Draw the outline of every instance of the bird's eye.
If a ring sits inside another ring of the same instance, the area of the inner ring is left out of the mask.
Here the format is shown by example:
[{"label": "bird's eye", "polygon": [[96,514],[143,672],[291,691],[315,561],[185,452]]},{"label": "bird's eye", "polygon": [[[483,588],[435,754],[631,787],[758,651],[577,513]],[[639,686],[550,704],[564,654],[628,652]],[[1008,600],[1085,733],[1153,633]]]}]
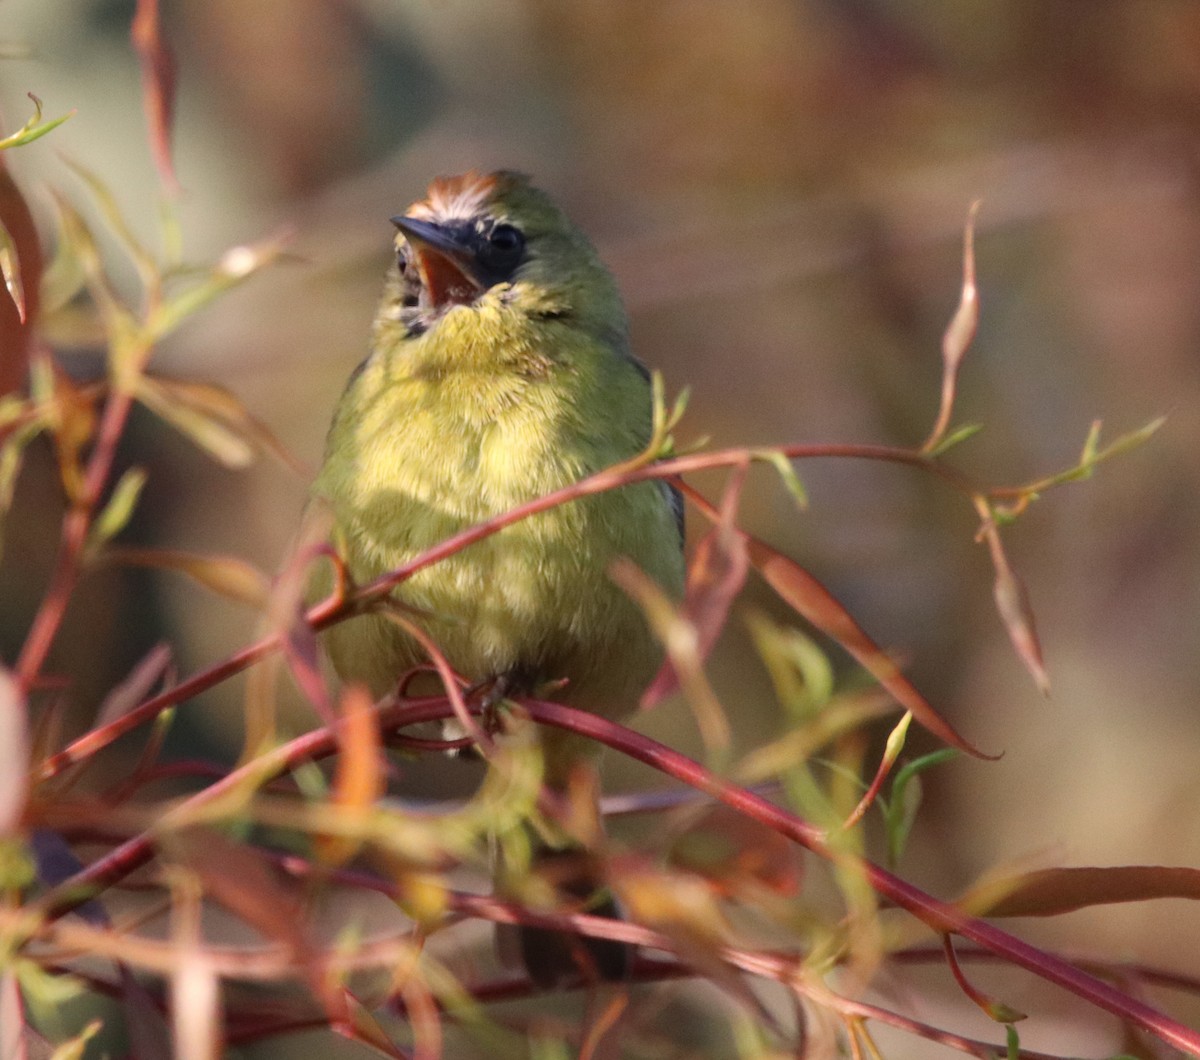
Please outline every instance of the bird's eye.
[{"label": "bird's eye", "polygon": [[517,228],[505,222],[494,226],[487,234],[479,252],[480,258],[487,267],[498,272],[505,272],[514,268],[520,261],[526,245],[524,234]]},{"label": "bird's eye", "polygon": [[490,245],[498,251],[505,253],[515,253],[524,247],[524,236],[517,228],[508,224],[501,224],[493,228],[488,237]]}]

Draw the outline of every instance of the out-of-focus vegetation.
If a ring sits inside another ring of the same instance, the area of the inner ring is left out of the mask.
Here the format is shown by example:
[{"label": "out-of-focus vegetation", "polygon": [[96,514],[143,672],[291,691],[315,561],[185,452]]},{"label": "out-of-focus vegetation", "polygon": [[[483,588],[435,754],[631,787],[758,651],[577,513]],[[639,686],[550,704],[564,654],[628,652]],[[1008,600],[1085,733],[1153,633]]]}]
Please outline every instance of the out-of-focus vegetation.
[{"label": "out-of-focus vegetation", "polygon": [[[1056,490],[1005,537],[1037,612],[1053,694],[1044,702],[1013,657],[994,612],[988,556],[970,543],[971,514],[934,481],[893,468],[826,462],[803,468],[812,507],[802,514],[776,485],[745,491],[741,523],[821,577],[879,642],[906,658],[914,683],[975,745],[1006,753],[996,764],[963,759],[926,774],[924,803],[905,858],[906,873],[935,894],[958,894],[986,868],[1198,862],[1195,686],[1200,683],[1199,444],[1200,234],[1197,182],[1200,10],[1168,0],[922,4],[821,0],[374,3],[370,0],[189,0],[162,11],[179,70],[173,157],[180,184],[164,255],[198,262],[291,228],[293,258],[169,333],[156,354],[159,371],[220,382],[304,460],[314,463],[342,380],[362,356],[396,213],[437,173],[504,165],[533,172],[593,235],[628,295],[638,355],[693,393],[686,423],[719,445],[841,440],[919,446],[937,409],[941,333],[955,305],[963,215],[978,197],[977,268],[985,313],[958,394],[958,418],[985,428],[954,451],[955,463],[986,480],[1019,482],[1074,462],[1093,417],[1104,416],[1111,435],[1170,412],[1152,444],[1081,489]],[[28,118],[32,91],[52,118],[74,109],[72,120],[4,157],[51,249],[59,207],[38,188],[60,188],[96,232],[118,297],[134,300],[142,276],[59,151],[96,175],[141,244],[160,246],[159,195],[129,31],[134,4],[82,0],[5,0],[0,100],[10,134]],[[164,638],[187,674],[249,642],[256,615],[171,573],[114,562],[89,573],[74,596],[47,670],[71,676],[63,724],[74,736],[139,659]],[[305,480],[267,462],[235,474],[181,438],[177,421],[134,410],[117,463],[146,469],[149,492],[121,538],[123,548],[233,554],[273,571],[298,523]],[[7,526],[0,576],[0,658],[15,661],[51,572],[64,507],[55,452],[31,445]],[[1172,901],[1093,909],[1034,924],[1025,936],[1059,949],[1097,951],[1195,971],[1200,921]],[[734,744],[745,751],[779,732],[778,706],[739,610],[718,647],[712,681],[734,716]],[[189,754],[235,755],[241,739],[242,688],[235,681],[180,712],[170,738]],[[68,302],[43,336],[83,393],[105,373],[94,317]],[[403,764],[401,787],[427,797],[469,789],[471,775],[437,760]],[[700,748],[680,703],[646,714],[639,727],[685,752]],[[1001,980],[1014,1006],[1045,1011],[1041,989],[1016,976]],[[644,784],[646,776],[610,755],[607,789]],[[1082,1041],[1111,1049],[1105,1031],[1071,1008]],[[746,604],[782,616],[767,590],[750,588]],[[0,336],[14,335],[15,305],[3,304]]]}]

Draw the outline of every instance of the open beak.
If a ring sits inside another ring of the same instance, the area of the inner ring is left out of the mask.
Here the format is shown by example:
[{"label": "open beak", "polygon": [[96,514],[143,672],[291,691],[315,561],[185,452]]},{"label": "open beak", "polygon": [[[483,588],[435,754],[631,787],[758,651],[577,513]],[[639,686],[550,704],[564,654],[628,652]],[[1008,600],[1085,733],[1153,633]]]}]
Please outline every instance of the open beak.
[{"label": "open beak", "polygon": [[451,304],[469,304],[475,301],[484,286],[474,277],[475,251],[456,233],[436,223],[406,216],[397,216],[390,219],[412,247],[425,290],[432,305],[436,308],[442,308]]}]

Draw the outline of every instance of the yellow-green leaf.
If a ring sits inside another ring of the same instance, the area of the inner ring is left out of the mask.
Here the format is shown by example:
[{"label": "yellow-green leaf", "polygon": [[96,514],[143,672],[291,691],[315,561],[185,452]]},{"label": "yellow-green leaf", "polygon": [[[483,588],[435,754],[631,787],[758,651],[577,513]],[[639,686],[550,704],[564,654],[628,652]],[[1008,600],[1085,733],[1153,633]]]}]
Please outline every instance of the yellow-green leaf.
[{"label": "yellow-green leaf", "polygon": [[224,466],[236,469],[244,468],[253,461],[254,449],[237,430],[219,421],[211,409],[198,408],[182,399],[178,391],[172,392],[159,381],[143,377],[138,381],[137,396],[147,407],[188,437],[202,449]]},{"label": "yellow-green leaf", "polygon": [[83,1060],[87,1053],[88,1042],[99,1032],[103,1025],[102,1020],[94,1019],[76,1036],[58,1045],[48,1060]]},{"label": "yellow-green leaf", "polygon": [[61,117],[42,123],[42,104],[39,98],[30,93],[29,98],[33,101],[35,109],[34,113],[21,128],[12,134],[0,140],[0,151],[10,148],[25,145],[34,141],[45,135],[64,122],[75,113],[74,109]]},{"label": "yellow-green leaf", "polygon": [[154,258],[132,231],[109,187],[93,172],[78,162],[68,158],[64,161],[72,171],[86,186],[105,224],[124,249],[135,266],[144,285],[151,286],[157,282],[160,270]]},{"label": "yellow-green leaf", "polygon": [[173,571],[184,575],[221,596],[259,608],[265,606],[270,590],[270,579],[250,563],[231,555],[210,555],[172,550],[125,548],[114,548],[106,551],[106,560]]},{"label": "yellow-green leaf", "polygon": [[941,456],[952,448],[974,436],[982,430],[983,425],[976,423],[967,423],[951,430],[928,452],[931,457]]},{"label": "yellow-green leaf", "polygon": [[93,524],[89,537],[88,548],[89,552],[93,552],[125,528],[131,518],[147,478],[147,474],[143,468],[134,467],[127,470],[118,481],[107,503]]},{"label": "yellow-green leaf", "polygon": [[282,236],[256,243],[230,248],[206,276],[168,299],[150,321],[150,326],[156,338],[161,338],[176,329],[182,322],[225,292],[276,261],[282,253],[285,241]]},{"label": "yellow-green leaf", "polygon": [[806,509],[808,505],[808,498],[806,490],[796,471],[792,461],[781,452],[777,450],[760,450],[753,453],[754,459],[770,463],[776,470],[781,480],[799,508]]}]

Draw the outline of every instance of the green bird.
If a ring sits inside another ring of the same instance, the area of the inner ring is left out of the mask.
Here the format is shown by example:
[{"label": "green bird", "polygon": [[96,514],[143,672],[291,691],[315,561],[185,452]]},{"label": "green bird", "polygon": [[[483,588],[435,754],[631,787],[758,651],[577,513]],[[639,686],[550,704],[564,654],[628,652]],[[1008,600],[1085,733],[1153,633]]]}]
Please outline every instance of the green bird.
[{"label": "green bird", "polygon": [[[332,513],[332,541],[351,578],[359,585],[398,567],[455,533],[643,452],[651,437],[652,403],[648,371],[630,352],[628,321],[616,283],[588,240],[549,197],[520,175],[504,171],[436,179],[425,198],[394,219],[396,256],[376,318],[370,355],[352,376],[335,413],[313,496]],[[630,714],[663,655],[639,607],[609,576],[613,561],[626,556],[674,599],[683,593],[682,506],[678,492],[661,481],[648,481],[580,499],[527,518],[417,573],[394,592],[464,680],[518,694],[560,683],[554,699],[616,719]],[[429,660],[419,643],[386,617],[369,614],[331,628],[325,636],[332,665],[343,679],[364,682],[377,697],[387,694],[407,672]],[[547,785],[561,787],[592,746],[548,729],[542,735]],[[546,949],[557,936],[528,932],[523,939],[527,967],[538,982],[560,981],[574,967]],[[612,956],[595,947],[601,965]]]}]

